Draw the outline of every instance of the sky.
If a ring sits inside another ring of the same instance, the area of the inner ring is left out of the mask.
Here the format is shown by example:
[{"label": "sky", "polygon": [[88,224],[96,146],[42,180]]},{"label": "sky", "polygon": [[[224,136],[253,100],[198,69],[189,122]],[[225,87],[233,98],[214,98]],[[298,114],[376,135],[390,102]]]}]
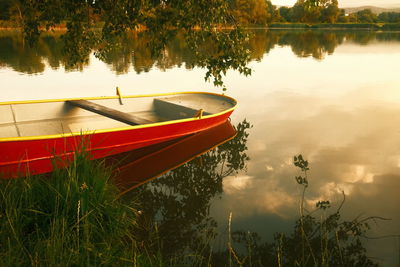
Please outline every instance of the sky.
[{"label": "sky", "polygon": [[[400,0],[338,0],[339,2],[339,6],[343,8],[346,7],[351,7],[366,6],[389,7],[400,7]],[[271,0],[271,1],[274,5],[278,5],[293,6],[296,1],[297,0]]]}]

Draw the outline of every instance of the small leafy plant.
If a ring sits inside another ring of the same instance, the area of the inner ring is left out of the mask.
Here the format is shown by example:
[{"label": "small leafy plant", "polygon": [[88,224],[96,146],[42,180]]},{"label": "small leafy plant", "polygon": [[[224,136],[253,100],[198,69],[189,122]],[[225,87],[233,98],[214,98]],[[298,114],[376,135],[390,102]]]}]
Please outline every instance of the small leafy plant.
[{"label": "small leafy plant", "polygon": [[[275,233],[273,242],[262,242],[260,236],[256,233],[241,231],[234,231],[229,238],[228,250],[212,254],[214,262],[220,266],[229,266],[222,260],[228,258],[237,266],[359,266],[379,266],[368,257],[362,239],[370,228],[369,221],[377,219],[386,219],[379,217],[356,218],[350,221],[342,220],[340,212],[345,200],[344,192],[342,202],[336,210],[329,214],[327,214],[332,205],[329,200],[321,200],[316,203],[314,211],[307,211],[304,206],[306,189],[309,187],[308,173],[310,169],[308,161],[301,155],[293,157],[293,164],[301,170],[301,175],[295,176],[296,182],[303,187],[300,203],[300,216],[295,222],[294,227],[291,233]],[[233,244],[237,244],[234,250]]]}]

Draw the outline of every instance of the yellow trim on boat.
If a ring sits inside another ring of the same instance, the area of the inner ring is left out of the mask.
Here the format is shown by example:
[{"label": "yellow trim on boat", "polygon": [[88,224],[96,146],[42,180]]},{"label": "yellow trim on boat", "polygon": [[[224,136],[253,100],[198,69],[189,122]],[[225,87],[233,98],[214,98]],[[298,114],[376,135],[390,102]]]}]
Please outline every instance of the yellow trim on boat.
[{"label": "yellow trim on boat", "polygon": [[[64,137],[105,133],[123,131],[134,129],[138,129],[159,126],[199,120],[199,117],[183,119],[147,124],[131,126],[116,128],[110,128],[91,131],[66,133],[50,135],[27,136],[15,137],[0,138],[0,142],[22,141],[39,140],[52,139]],[[210,92],[192,92],[178,92],[155,94],[139,95],[135,95],[123,96],[123,98],[138,98],[149,97],[164,96],[186,94],[205,94],[219,96],[229,99],[233,102],[234,106],[222,112],[204,116],[202,116],[202,119],[217,117],[227,113],[234,110],[237,106],[237,102],[234,98],[221,94],[214,93]],[[114,99],[118,99],[120,96],[102,96],[100,97],[93,97],[73,98],[59,99],[37,100],[15,101],[4,102],[0,102],[0,105],[29,104],[32,103],[41,103],[60,102],[64,102],[70,100],[91,100]]]}]

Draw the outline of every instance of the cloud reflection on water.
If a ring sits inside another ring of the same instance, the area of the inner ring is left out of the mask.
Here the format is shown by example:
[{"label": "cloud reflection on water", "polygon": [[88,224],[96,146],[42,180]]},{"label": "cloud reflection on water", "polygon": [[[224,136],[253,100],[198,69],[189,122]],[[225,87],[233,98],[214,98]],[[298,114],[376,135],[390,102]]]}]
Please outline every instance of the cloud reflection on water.
[{"label": "cloud reflection on water", "polygon": [[[398,193],[400,188],[400,116],[400,103],[376,99],[391,98],[387,95],[383,96],[380,88],[366,88],[363,95],[358,89],[333,98],[303,94],[277,92],[264,95],[258,102],[254,101],[251,109],[266,100],[263,111],[248,118],[254,124],[249,141],[249,153],[251,160],[248,165],[247,175],[252,177],[251,184],[235,192],[228,190],[223,200],[240,221],[263,214],[275,215],[283,219],[292,220],[299,216],[298,205],[302,193],[293,176],[300,175],[292,163],[292,156],[301,153],[310,161],[309,181],[310,185],[307,191],[307,210],[313,210],[318,200],[330,200],[333,204],[332,211],[342,202],[342,190],[346,195],[346,201],[343,210],[344,219],[353,219],[360,215],[365,216],[379,216],[392,219],[372,226],[371,236],[400,235],[400,197]],[[376,243],[369,242],[372,255],[393,258],[398,252],[393,244],[396,238],[387,240],[380,240]],[[268,232],[269,221],[265,221],[266,228],[257,230]]]}]

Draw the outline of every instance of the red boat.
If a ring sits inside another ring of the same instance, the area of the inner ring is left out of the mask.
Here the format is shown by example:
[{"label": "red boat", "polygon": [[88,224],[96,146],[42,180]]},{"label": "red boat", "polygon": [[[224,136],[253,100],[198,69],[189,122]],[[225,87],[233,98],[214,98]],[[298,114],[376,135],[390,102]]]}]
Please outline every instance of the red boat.
[{"label": "red boat", "polygon": [[225,122],[233,111],[237,101],[224,95],[199,92],[137,96],[124,96],[72,99],[34,101],[6,102],[0,103],[0,178],[12,178],[49,172],[53,170],[53,164],[64,165],[73,157],[74,153],[83,147],[95,159],[120,153],[173,139],[195,133],[208,129]]}]

